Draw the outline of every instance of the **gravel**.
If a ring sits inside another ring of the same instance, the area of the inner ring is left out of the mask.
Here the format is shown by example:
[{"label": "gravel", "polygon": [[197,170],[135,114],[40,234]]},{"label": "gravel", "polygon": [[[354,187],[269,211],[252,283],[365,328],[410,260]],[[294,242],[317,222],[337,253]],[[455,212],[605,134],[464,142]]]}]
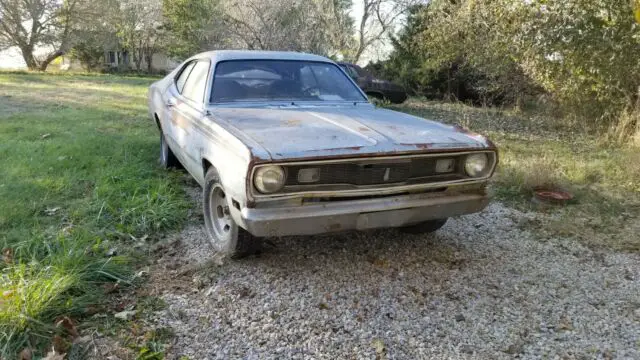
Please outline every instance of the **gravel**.
[{"label": "gravel", "polygon": [[539,239],[534,229],[521,225],[536,215],[519,212],[495,203],[481,213],[450,220],[444,228],[432,235],[408,235],[390,230],[273,239],[262,255],[238,261],[223,261],[213,255],[199,220],[174,237],[151,273],[157,273],[150,285],[168,306],[154,315],[155,327],[171,327],[175,335],[168,358],[211,359],[471,359],[481,358],[640,359],[640,256],[633,254],[623,254],[589,249],[570,239]]}]

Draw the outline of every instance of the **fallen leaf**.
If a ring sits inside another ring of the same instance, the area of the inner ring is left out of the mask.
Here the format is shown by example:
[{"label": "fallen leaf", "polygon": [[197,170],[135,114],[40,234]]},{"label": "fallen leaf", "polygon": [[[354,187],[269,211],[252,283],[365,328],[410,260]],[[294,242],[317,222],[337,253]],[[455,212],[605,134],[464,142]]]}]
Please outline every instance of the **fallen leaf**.
[{"label": "fallen leaf", "polygon": [[59,207],[54,207],[56,208],[49,208],[45,210],[45,214],[49,216],[52,216],[56,214],[60,209]]},{"label": "fallen leaf", "polygon": [[64,354],[69,350],[70,346],[70,344],[60,336],[59,335],[55,335],[52,340],[53,351],[60,354]]},{"label": "fallen leaf", "polygon": [[119,289],[119,284],[116,282],[112,283],[106,283],[102,286],[105,294],[109,294],[115,292]]},{"label": "fallen leaf", "polygon": [[126,310],[124,311],[119,312],[115,314],[114,313],[114,317],[121,320],[128,321],[132,319],[137,313],[138,312],[134,310],[128,311],[130,310]]},{"label": "fallen leaf", "polygon": [[40,136],[42,137],[40,138],[45,139],[51,136],[51,134],[49,133],[47,133]]},{"label": "fallen leaf", "polygon": [[13,290],[7,290],[3,291],[2,295],[4,298],[8,298],[12,296],[13,296],[13,295],[15,291]]},{"label": "fallen leaf", "polygon": [[27,348],[24,348],[19,354],[19,360],[31,360],[32,358],[32,353],[31,349]]},{"label": "fallen leaf", "polygon": [[46,356],[43,360],[64,360],[65,354],[58,354],[53,348]]},{"label": "fallen leaf", "polygon": [[12,264],[13,262],[13,249],[11,248],[6,248],[2,250],[3,256],[3,261],[7,264]]},{"label": "fallen leaf", "polygon": [[374,349],[376,353],[376,359],[379,360],[385,358],[386,358],[386,348],[384,342],[380,339],[374,339],[371,344],[371,345]]},{"label": "fallen leaf", "polygon": [[87,315],[93,315],[98,313],[102,310],[98,307],[93,305],[90,305],[86,307],[84,313]]},{"label": "fallen leaf", "polygon": [[325,310],[329,310],[330,308],[326,303],[322,302],[323,303],[320,303],[318,307],[320,308],[318,309]]},{"label": "fallen leaf", "polygon": [[78,330],[77,332],[76,326],[73,320],[66,316],[59,318],[56,322],[56,327],[63,327],[68,333],[72,338],[77,338],[79,335]]},{"label": "fallen leaf", "polygon": [[568,316],[564,315],[560,318],[560,320],[558,325],[558,329],[561,330],[569,330],[567,331],[573,330],[573,326],[571,320]]},{"label": "fallen leaf", "polygon": [[382,268],[389,268],[389,263],[386,259],[382,258],[378,258],[377,257],[369,259],[370,263],[374,265],[375,266]]}]

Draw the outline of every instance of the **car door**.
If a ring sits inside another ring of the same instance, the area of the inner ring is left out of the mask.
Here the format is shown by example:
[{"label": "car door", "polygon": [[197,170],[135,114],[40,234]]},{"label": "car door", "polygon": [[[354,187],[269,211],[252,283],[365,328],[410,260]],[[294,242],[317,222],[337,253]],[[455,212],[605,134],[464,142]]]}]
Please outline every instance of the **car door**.
[{"label": "car door", "polygon": [[186,134],[177,117],[176,107],[180,101],[179,99],[186,83],[187,79],[196,63],[195,60],[184,65],[181,70],[175,78],[173,84],[168,87],[164,95],[164,103],[163,116],[160,117],[161,125],[166,140],[175,155],[184,166],[184,161],[180,141]]},{"label": "car door", "polygon": [[210,60],[202,59],[204,60],[196,60],[189,74],[173,108],[172,122],[177,128],[176,134],[178,134],[176,141],[182,155],[181,160],[185,168],[195,177],[201,176],[201,157],[200,151],[202,139],[202,134],[200,122],[205,114],[205,93],[209,79],[210,65]]}]

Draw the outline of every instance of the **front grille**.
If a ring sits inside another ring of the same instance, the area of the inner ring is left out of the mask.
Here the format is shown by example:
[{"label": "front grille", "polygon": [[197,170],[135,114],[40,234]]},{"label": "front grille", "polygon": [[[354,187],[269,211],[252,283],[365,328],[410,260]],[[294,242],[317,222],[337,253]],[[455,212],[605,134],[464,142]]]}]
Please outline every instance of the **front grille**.
[{"label": "front grille", "polygon": [[[462,161],[462,156],[449,156],[445,159],[453,159],[454,163],[452,171],[444,173],[436,173],[436,161],[443,158],[435,157],[415,158],[378,161],[305,165],[293,165],[287,167],[287,174],[286,186],[309,186],[345,184],[357,186],[378,185],[400,183],[415,183],[456,180],[464,178],[461,167]],[[298,174],[300,170],[314,168],[319,169],[319,180],[312,183],[302,183],[298,181]]]}]

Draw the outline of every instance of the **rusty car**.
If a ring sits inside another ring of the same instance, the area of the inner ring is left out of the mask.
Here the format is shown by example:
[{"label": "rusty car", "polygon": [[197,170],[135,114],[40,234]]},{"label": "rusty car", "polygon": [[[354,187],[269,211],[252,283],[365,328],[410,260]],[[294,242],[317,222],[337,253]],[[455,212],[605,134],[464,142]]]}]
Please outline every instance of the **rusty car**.
[{"label": "rusty car", "polygon": [[336,63],[344,70],[369,97],[379,100],[387,100],[393,104],[402,104],[408,97],[406,90],[401,86],[395,83],[375,76],[356,64],[341,62]]},{"label": "rusty car", "polygon": [[394,227],[410,233],[436,232],[451,217],[480,211],[489,204],[486,187],[498,161],[497,148],[486,138],[455,125],[449,125],[374,106],[353,80],[334,62],[322,56],[291,52],[245,51],[211,51],[190,57],[164,78],[151,85],[148,97],[149,114],[160,132],[160,161],[163,167],[183,167],[202,186],[204,221],[210,242],[216,251],[229,256],[239,257],[257,251],[262,238],[289,235],[307,235],[339,231]]}]

